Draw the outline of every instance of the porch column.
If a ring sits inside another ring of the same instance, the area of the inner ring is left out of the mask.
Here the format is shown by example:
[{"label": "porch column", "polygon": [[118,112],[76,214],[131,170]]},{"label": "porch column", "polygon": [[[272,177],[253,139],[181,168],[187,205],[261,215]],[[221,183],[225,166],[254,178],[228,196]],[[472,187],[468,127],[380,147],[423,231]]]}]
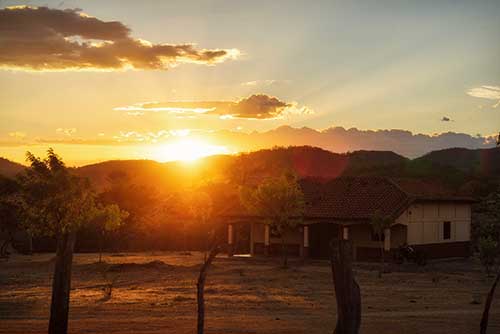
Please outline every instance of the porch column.
[{"label": "porch column", "polygon": [[301,254],[303,258],[308,258],[309,256],[309,226],[305,225],[303,227],[303,241],[302,254]]},{"label": "porch column", "polygon": [[349,227],[345,226],[343,226],[342,229],[342,239],[345,240],[349,240]]},{"label": "porch column", "polygon": [[233,228],[233,224],[228,224],[228,249],[227,247],[228,256],[233,256],[234,252],[234,247],[233,242],[234,244]]},{"label": "porch column", "polygon": [[267,257],[269,255],[270,241],[270,228],[268,224],[264,224],[264,253]]},{"label": "porch column", "polygon": [[254,256],[254,225],[253,221],[250,225],[250,255],[253,256]]},{"label": "porch column", "polygon": [[390,228],[384,230],[384,251],[390,251],[391,245],[391,232]]}]

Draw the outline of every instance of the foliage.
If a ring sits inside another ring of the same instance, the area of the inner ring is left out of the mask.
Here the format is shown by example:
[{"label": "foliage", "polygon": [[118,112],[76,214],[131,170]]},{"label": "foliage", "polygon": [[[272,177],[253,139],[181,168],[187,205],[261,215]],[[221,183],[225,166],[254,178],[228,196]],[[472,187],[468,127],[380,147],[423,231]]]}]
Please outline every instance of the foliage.
[{"label": "foliage", "polygon": [[119,228],[125,219],[129,216],[128,212],[121,210],[119,206],[115,204],[105,205],[99,204],[96,209],[95,217],[94,217],[93,221],[98,227],[102,232],[113,231]]},{"label": "foliage", "polygon": [[254,190],[247,188],[242,188],[240,194],[241,201],[248,211],[263,219],[265,223],[269,224],[272,233],[281,237],[283,249],[284,266],[287,265],[285,238],[286,233],[294,228],[300,222],[304,212],[304,196],[294,176],[288,174],[280,177],[267,179]]},{"label": "foliage", "polygon": [[59,156],[55,154],[53,150],[49,148],[47,158],[41,159],[28,152],[26,157],[31,166],[19,178],[19,182],[22,188],[22,202],[25,215],[23,223],[33,234],[48,236],[58,236],[75,230],[80,226],[91,221],[96,216],[95,194],[92,190],[89,180],[75,175],[65,165]]},{"label": "foliage", "polygon": [[490,236],[484,236],[479,239],[479,254],[482,265],[484,266],[488,275],[490,274],[490,268],[495,265],[496,260],[498,256],[499,251],[498,250],[498,242]]},{"label": "foliage", "polygon": [[390,228],[392,224],[392,220],[388,217],[383,215],[377,211],[373,216],[371,222],[372,228],[374,232],[378,237],[380,243],[381,259],[381,269],[379,272],[379,277],[381,277],[382,271],[383,273],[385,268],[384,261],[385,250],[384,247],[384,238],[383,238],[385,230]]}]

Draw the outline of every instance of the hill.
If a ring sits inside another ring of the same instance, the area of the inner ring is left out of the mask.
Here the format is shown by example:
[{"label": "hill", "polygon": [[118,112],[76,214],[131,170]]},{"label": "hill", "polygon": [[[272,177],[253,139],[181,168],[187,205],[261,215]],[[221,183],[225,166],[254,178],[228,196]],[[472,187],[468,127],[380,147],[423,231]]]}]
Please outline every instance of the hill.
[{"label": "hill", "polygon": [[414,160],[417,163],[427,164],[433,166],[448,166],[469,174],[476,174],[492,176],[500,176],[500,147],[495,148],[485,149],[476,149],[454,148],[434,151]]},{"label": "hill", "polygon": [[0,157],[0,175],[11,178],[15,177],[18,173],[24,170],[25,166],[22,165],[11,161],[7,159],[3,158]]}]

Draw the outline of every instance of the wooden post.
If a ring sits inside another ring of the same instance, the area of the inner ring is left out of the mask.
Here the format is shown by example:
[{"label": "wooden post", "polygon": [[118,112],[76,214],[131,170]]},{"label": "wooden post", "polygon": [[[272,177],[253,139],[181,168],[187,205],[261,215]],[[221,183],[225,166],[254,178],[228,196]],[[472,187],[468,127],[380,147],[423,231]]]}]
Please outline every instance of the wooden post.
[{"label": "wooden post", "polygon": [[355,280],[352,269],[352,247],[350,242],[345,240],[332,240],[331,245],[331,265],[337,305],[337,323],[333,334],[358,334],[361,322],[361,299],[359,286]]},{"label": "wooden post", "polygon": [[264,232],[264,252],[265,256],[269,256],[270,252],[269,253],[270,243],[270,228],[268,224],[265,224],[264,227],[265,227]]},{"label": "wooden post", "polygon": [[76,236],[76,232],[72,231],[64,234],[59,237],[57,243],[56,258],[52,288],[52,292],[50,314],[49,327],[48,334],[67,334],[71,284],[71,276],[73,253]]},{"label": "wooden post", "polygon": [[216,256],[219,251],[219,247],[215,245],[211,250],[206,260],[201,267],[200,272],[197,283],[197,305],[198,309],[197,328],[197,334],[204,334],[204,316],[205,312],[204,303],[204,290],[207,272],[212,262]]}]

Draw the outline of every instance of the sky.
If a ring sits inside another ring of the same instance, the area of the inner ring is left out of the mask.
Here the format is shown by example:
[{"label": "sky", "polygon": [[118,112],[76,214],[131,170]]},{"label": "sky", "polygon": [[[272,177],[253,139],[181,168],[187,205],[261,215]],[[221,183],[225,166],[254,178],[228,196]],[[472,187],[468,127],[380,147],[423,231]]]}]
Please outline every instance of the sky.
[{"label": "sky", "polygon": [[27,149],[39,155],[53,146],[69,164],[77,165],[112,159],[192,160],[202,155],[239,152],[277,145],[313,145],[340,152],[358,149],[383,149],[414,157],[435,149],[457,146],[475,148],[492,146],[500,128],[500,1],[279,1],[133,1],[129,0],[85,1],[5,1],[0,1],[0,156],[22,163]]}]

